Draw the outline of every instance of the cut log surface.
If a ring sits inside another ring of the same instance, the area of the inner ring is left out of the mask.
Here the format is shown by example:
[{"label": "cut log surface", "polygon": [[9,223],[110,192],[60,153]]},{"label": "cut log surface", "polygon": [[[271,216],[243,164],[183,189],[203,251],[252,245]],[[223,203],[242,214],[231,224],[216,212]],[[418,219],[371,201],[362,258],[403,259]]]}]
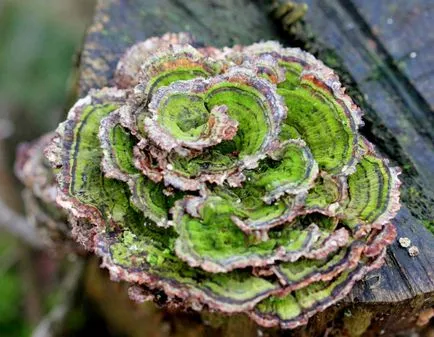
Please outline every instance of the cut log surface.
[{"label": "cut log surface", "polygon": [[370,273],[364,281],[360,282],[353,291],[350,297],[353,301],[360,301],[374,303],[378,302],[397,303],[416,298],[417,296],[425,294],[433,294],[434,290],[434,269],[432,265],[434,260],[434,236],[429,233],[426,228],[412,216],[405,207],[399,213],[394,221],[398,231],[398,237],[407,237],[411,239],[412,244],[418,247],[420,252],[416,258],[409,255],[406,249],[404,249],[396,242],[389,249],[385,264],[379,271]]},{"label": "cut log surface", "polygon": [[[315,318],[305,330],[315,336],[328,326],[323,321],[334,320],[344,310],[370,311],[367,335],[397,331],[415,326],[419,313],[434,305],[434,236],[423,226],[423,222],[432,221],[434,205],[434,94],[433,18],[434,8],[432,1],[419,1],[306,0],[309,9],[305,18],[306,26],[323,45],[335,51],[371,109],[366,116],[368,126],[365,131],[368,138],[378,145],[379,149],[399,165],[406,165],[402,176],[404,204],[394,222],[398,230],[398,237],[408,237],[419,249],[419,255],[413,258],[396,242],[390,247],[384,268],[370,274],[356,286],[343,304],[326,311],[322,318]],[[92,88],[111,86],[115,64],[126,48],[139,41],[168,32],[189,31],[201,42],[219,47],[273,39],[288,45],[290,41],[277,22],[269,14],[265,1],[238,0],[100,0],[97,6],[94,22],[86,38],[81,61],[80,96]],[[421,190],[420,201],[405,204],[413,190]],[[422,211],[416,207],[423,203]],[[388,316],[380,318],[386,311]]]},{"label": "cut log surface", "polygon": [[[421,96],[425,99],[432,109],[434,108],[434,97],[432,94],[434,91],[434,31],[432,28],[432,20],[434,16],[434,2],[424,0],[402,1],[374,1],[354,0],[353,2],[362,18],[372,28],[372,32],[384,46],[387,52],[393,60],[397,61],[400,68],[414,86]],[[433,121],[434,115],[431,113],[431,124]],[[434,132],[434,128],[431,128],[431,132]]]},{"label": "cut log surface", "polygon": [[[375,26],[381,15],[383,21],[394,19],[386,13],[380,14],[381,10],[387,11],[387,7],[383,6],[377,1],[357,1],[361,7],[368,7],[371,12],[364,14],[372,20],[366,22],[359,12],[359,5],[349,1],[322,1],[310,0],[306,2],[310,9],[306,16],[306,20],[314,34],[329,47],[337,51],[347,69],[356,82],[368,102],[374,110],[380,124],[383,124],[387,131],[393,135],[400,149],[401,155],[406,156],[414,167],[426,190],[432,199],[434,188],[434,121],[434,112],[429,106],[427,98],[432,99],[432,91],[423,92],[410,84],[410,80],[416,80],[410,76],[410,71],[402,71],[398,65],[399,59],[394,56],[390,39],[383,30]],[[402,22],[401,27],[396,27],[394,31],[399,32],[401,49],[407,49],[416,37],[414,33],[402,34],[408,30],[405,21],[393,21],[395,26]],[[426,38],[429,45],[429,35],[421,34],[417,35],[417,40]],[[434,73],[430,79],[434,84]],[[387,150],[388,144],[377,144],[384,146]],[[393,1],[398,4],[406,1]],[[381,41],[376,35],[384,37]],[[377,4],[369,7],[368,3]],[[388,45],[382,44],[383,39]],[[419,59],[424,57],[421,53]],[[423,67],[422,62],[418,67]],[[421,20],[425,16],[421,14]]]},{"label": "cut log surface", "polygon": [[167,32],[190,32],[201,42],[215,46],[231,46],[235,44],[247,44],[263,40],[278,39],[276,28],[267,16],[252,0],[216,0],[212,1],[186,0],[107,0],[98,2],[93,25],[88,32],[82,56],[80,89],[80,93],[85,93],[91,88],[98,88],[111,84],[114,68],[119,58],[127,47],[152,36],[160,36]]}]

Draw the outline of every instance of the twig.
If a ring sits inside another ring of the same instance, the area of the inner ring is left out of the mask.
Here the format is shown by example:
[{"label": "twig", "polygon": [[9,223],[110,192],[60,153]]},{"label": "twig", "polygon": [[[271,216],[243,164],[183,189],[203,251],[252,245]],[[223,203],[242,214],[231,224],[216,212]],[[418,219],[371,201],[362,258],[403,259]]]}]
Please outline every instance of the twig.
[{"label": "twig", "polygon": [[0,229],[4,229],[17,236],[25,242],[31,246],[35,248],[40,249],[44,248],[44,244],[36,229],[22,216],[18,214],[7,206],[0,198]]},{"label": "twig", "polygon": [[33,337],[57,337],[61,332],[62,327],[68,313],[72,308],[77,289],[84,269],[85,262],[81,259],[79,259],[71,266],[60,287],[61,291],[61,297],[58,304],[42,319],[31,335]]}]

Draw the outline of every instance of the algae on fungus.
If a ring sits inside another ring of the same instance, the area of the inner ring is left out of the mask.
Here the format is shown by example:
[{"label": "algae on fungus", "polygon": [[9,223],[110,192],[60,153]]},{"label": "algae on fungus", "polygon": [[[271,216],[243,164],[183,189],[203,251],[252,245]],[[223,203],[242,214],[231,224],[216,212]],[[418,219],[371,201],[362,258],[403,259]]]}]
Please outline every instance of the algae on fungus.
[{"label": "algae on fungus", "polygon": [[[246,313],[261,326],[291,328],[304,324],[311,316],[343,298],[364,275],[382,264],[386,248],[397,234],[391,222],[399,208],[399,170],[390,166],[358,132],[362,114],[360,110],[346,94],[334,72],[310,54],[295,48],[284,48],[274,41],[221,49],[211,47],[197,48],[189,35],[181,33],[151,38],[130,48],[119,61],[114,80],[115,87],[92,90],[71,108],[66,121],[60,124],[45,151],[58,180],[47,185],[55,190],[56,204],[68,214],[74,237],[90,251],[100,256],[113,279],[131,282],[134,296],[140,287],[151,294],[166,293],[166,303],[197,310],[204,308],[223,313]],[[29,172],[22,169],[33,159],[24,153],[16,171],[28,182]],[[31,180],[28,185],[41,195],[40,185]],[[54,202],[53,194],[45,195],[45,202]]]}]

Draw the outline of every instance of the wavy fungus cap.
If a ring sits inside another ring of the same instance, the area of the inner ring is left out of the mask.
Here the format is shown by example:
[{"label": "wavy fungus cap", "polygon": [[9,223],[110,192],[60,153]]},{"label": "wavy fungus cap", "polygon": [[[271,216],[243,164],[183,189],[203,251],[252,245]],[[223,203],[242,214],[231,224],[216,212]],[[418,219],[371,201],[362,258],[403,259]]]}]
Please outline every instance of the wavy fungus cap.
[{"label": "wavy fungus cap", "polygon": [[346,296],[356,281],[382,264],[386,246],[395,238],[395,228],[390,222],[399,208],[399,170],[390,166],[357,131],[361,122],[361,111],[346,94],[334,72],[311,55],[298,49],[284,48],[274,41],[220,50],[212,47],[194,48],[192,37],[181,33],[150,39],[132,46],[119,61],[115,77],[116,87],[92,90],[72,107],[65,122],[61,123],[45,153],[57,172],[57,203],[72,216],[75,236],[91,251],[100,256],[113,279],[126,281],[135,285],[131,294],[137,299],[137,285],[151,294],[165,294],[166,303],[199,310],[203,308],[224,313],[244,312],[262,326],[292,328],[305,324],[310,317]]}]

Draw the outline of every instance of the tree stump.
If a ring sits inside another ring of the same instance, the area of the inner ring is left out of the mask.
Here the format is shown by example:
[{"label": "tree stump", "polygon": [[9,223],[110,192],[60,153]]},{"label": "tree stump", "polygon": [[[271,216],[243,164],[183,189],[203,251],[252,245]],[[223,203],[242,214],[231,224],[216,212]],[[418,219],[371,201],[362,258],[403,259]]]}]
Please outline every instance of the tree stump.
[{"label": "tree stump", "polygon": [[[126,48],[141,40],[169,32],[189,31],[201,42],[219,47],[253,43],[260,40],[278,40],[285,45],[300,44],[339,72],[354,99],[365,111],[366,125],[362,131],[381,151],[403,169],[402,208],[394,222],[398,230],[398,237],[408,237],[419,249],[419,255],[413,258],[397,242],[390,247],[385,265],[379,270],[370,274],[356,286],[346,300],[311,319],[309,325],[291,332],[291,336],[317,336],[328,335],[365,336],[390,335],[411,329],[421,329],[429,320],[434,304],[434,236],[426,227],[433,228],[434,210],[434,101],[429,89],[434,87],[432,44],[427,43],[434,37],[428,13],[434,14],[434,6],[427,1],[408,2],[396,0],[390,6],[374,1],[348,0],[305,0],[309,7],[304,23],[292,29],[271,15],[268,1],[242,0],[99,0],[93,23],[89,29],[82,54],[80,68],[79,95],[83,95],[91,88],[101,88],[112,84],[114,68],[119,58]],[[226,319],[225,328],[194,328],[197,335],[222,335],[255,336],[259,331],[253,324],[242,319],[236,320]],[[266,335],[286,335],[290,332],[260,331]],[[133,324],[149,324],[147,319],[138,319]],[[182,317],[178,319],[189,322],[193,319]]]}]

